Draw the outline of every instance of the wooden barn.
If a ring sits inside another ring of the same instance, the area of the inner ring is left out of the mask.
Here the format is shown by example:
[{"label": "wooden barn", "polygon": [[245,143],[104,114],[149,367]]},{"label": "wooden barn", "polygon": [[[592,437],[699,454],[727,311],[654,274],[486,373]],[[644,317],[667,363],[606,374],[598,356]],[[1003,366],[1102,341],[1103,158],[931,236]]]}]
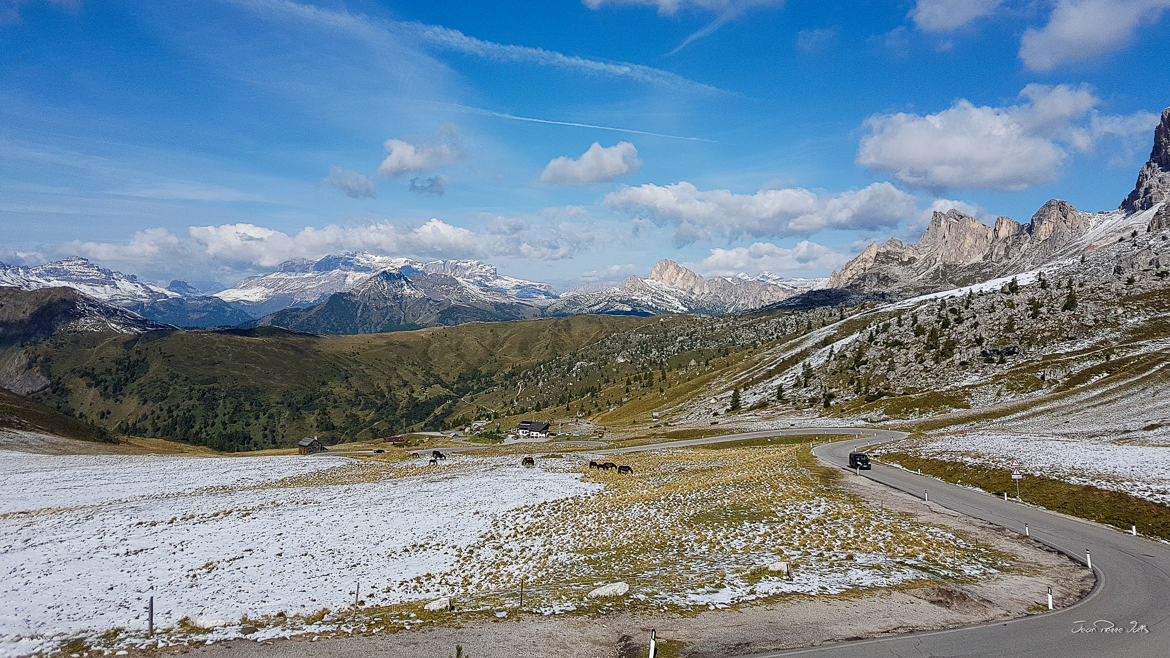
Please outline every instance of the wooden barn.
[{"label": "wooden barn", "polygon": [[324,452],[327,450],[324,444],[316,437],[308,437],[299,441],[298,446],[298,452],[303,455]]}]

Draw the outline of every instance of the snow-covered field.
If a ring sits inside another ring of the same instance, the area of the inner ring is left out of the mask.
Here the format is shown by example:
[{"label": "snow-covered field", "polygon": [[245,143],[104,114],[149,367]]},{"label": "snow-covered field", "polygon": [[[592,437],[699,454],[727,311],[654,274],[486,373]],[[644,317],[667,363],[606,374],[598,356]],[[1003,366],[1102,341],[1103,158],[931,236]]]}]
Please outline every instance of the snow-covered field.
[{"label": "snow-covered field", "polygon": [[147,596],[155,596],[156,628],[174,627],[183,617],[221,619],[236,624],[243,615],[302,614],[352,605],[356,582],[367,592],[444,569],[450,548],[474,542],[499,513],[541,502],[588,494],[600,488],[573,476],[542,469],[521,469],[511,460],[494,468],[440,468],[405,478],[389,477],[406,467],[361,463],[341,457],[268,457],[234,458],[48,456],[3,451],[0,456],[0,655],[55,647],[61,637],[114,628],[144,629]]},{"label": "snow-covered field", "polygon": [[1067,482],[1123,492],[1163,504],[1170,504],[1170,446],[1116,444],[1101,440],[1068,439],[1039,435],[975,431],[966,433],[935,437],[907,449],[911,454],[985,466],[996,466],[1009,469],[1013,460],[1018,460],[1024,474],[1053,477]]},{"label": "snow-covered field", "polygon": [[[624,456],[635,476],[587,470],[589,456],[537,457],[537,468],[522,468],[515,457],[454,457],[445,465],[357,460],[338,456],[208,458],[148,456],[52,456],[0,451],[0,655],[54,651],[70,638],[110,651],[123,646],[145,646],[146,599],[155,596],[156,642],[181,643],[238,637],[249,625],[253,640],[309,632],[371,632],[379,625],[412,626],[425,601],[454,595],[461,609],[496,611],[515,605],[515,585],[526,579],[525,609],[546,614],[580,609],[603,610],[635,604],[657,608],[724,605],[791,592],[815,594],[898,584],[935,574],[963,578],[993,573],[1003,566],[996,555],[973,545],[949,530],[878,512],[826,485],[798,463],[795,447],[682,451]],[[628,582],[628,600],[590,600],[584,595],[602,583]],[[764,568],[778,559],[794,565],[791,579]],[[362,605],[354,608],[357,583]]]}]

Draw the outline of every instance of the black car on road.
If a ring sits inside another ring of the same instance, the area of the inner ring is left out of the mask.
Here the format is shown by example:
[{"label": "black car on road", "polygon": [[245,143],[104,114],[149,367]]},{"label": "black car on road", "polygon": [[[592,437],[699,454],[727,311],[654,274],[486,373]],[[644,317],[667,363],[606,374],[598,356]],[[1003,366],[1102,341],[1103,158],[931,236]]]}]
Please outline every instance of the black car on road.
[{"label": "black car on road", "polygon": [[871,469],[869,458],[865,453],[857,452],[853,452],[849,454],[849,468],[854,469],[868,470]]}]

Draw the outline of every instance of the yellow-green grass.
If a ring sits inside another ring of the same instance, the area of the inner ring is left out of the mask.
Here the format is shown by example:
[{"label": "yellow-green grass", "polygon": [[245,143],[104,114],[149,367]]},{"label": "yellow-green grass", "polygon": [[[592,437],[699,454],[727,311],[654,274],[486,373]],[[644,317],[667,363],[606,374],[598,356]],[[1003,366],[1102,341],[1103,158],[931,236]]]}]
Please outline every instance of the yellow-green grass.
[{"label": "yellow-green grass", "polygon": [[[1071,484],[1051,477],[1028,475],[1021,481],[1020,490],[1023,501],[1060,512],[1114,526],[1127,531],[1136,523],[1140,533],[1170,540],[1170,507],[1124,493],[1083,485]],[[900,452],[888,452],[881,455],[880,459],[954,483],[961,481],[966,485],[975,486],[996,495],[1006,492],[1015,497],[1016,486],[1007,469],[980,466],[951,461],[922,457]]]}]

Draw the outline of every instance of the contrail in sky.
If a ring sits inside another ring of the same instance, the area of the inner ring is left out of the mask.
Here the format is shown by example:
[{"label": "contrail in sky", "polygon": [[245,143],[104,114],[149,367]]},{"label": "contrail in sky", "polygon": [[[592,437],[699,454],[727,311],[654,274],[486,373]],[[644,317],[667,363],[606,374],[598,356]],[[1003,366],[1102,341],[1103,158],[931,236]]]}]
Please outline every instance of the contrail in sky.
[{"label": "contrail in sky", "polygon": [[596,129],[622,133],[644,135],[670,139],[708,143],[719,143],[715,140],[699,137],[674,135],[634,129],[575,122],[536,118],[516,115],[488,110],[481,108],[452,104],[456,108],[473,113],[505,119],[519,121],[551,125]]}]

